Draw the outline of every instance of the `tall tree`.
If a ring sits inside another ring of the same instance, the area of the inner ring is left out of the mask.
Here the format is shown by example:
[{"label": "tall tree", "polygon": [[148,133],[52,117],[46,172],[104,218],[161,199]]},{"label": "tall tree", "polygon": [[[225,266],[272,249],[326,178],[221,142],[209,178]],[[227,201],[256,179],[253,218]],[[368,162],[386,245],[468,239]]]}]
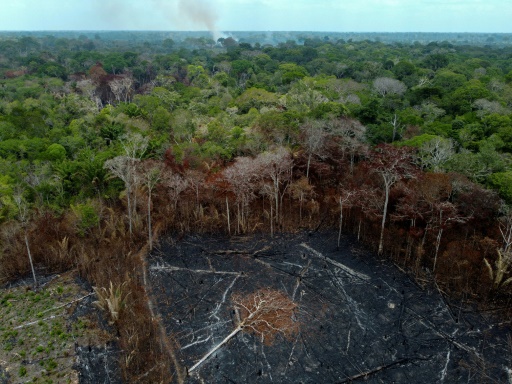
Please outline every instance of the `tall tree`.
[{"label": "tall tree", "polygon": [[30,265],[34,282],[34,288],[36,288],[38,284],[34,267],[30,246],[28,236],[28,229],[27,229],[29,218],[29,214],[28,205],[26,201],[23,196],[24,189],[18,188],[13,197],[15,203],[18,210],[18,218],[21,224],[24,231],[24,238]]},{"label": "tall tree", "polygon": [[321,121],[315,120],[307,120],[300,128],[302,135],[303,146],[305,150],[308,157],[307,164],[306,173],[306,177],[309,181],[309,172],[310,168],[311,160],[313,156],[317,156],[321,158],[325,158],[325,150],[326,142],[328,138],[328,134],[324,129],[324,125]]},{"label": "tall tree", "polygon": [[414,178],[417,172],[417,168],[414,163],[411,150],[406,148],[398,148],[386,144],[382,144],[375,148],[375,150],[371,153],[369,166],[371,170],[379,175],[382,179],[382,184],[384,192],[384,199],[382,215],[381,228],[379,240],[378,253],[382,255],[383,251],[384,232],[387,216],[389,199],[391,188],[400,180],[408,178]]},{"label": "tall tree", "polygon": [[285,147],[280,147],[270,152],[264,152],[257,157],[257,160],[262,173],[263,178],[271,182],[269,183],[264,181],[262,188],[262,193],[268,197],[272,207],[272,203],[274,208],[274,217],[270,216],[271,225],[274,221],[278,226],[281,221],[280,219],[282,211],[281,202],[287,188],[291,180],[292,174],[293,161],[290,153]]},{"label": "tall tree", "polygon": [[[257,184],[261,178],[261,175],[259,163],[254,159],[249,157],[238,157],[234,164],[224,170],[223,175],[224,179],[229,183],[229,188],[235,196],[235,200],[237,207],[237,232],[245,231],[248,220],[250,202],[256,197],[255,192]],[[228,211],[229,209],[229,203],[226,199]]]}]

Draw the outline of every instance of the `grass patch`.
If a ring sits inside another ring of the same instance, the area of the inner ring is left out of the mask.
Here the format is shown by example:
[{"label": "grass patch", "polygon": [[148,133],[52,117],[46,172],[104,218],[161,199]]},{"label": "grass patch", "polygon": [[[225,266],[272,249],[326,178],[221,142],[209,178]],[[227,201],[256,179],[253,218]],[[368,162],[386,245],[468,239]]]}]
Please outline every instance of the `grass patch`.
[{"label": "grass patch", "polygon": [[19,377],[23,382],[56,383],[78,382],[78,373],[73,368],[75,360],[75,343],[84,344],[103,345],[106,339],[104,331],[99,331],[93,321],[83,317],[75,318],[71,316],[78,302],[66,305],[88,294],[82,287],[77,284],[71,274],[66,274],[55,279],[39,291],[35,292],[25,287],[21,287],[0,291],[0,360],[4,369],[13,377]]}]

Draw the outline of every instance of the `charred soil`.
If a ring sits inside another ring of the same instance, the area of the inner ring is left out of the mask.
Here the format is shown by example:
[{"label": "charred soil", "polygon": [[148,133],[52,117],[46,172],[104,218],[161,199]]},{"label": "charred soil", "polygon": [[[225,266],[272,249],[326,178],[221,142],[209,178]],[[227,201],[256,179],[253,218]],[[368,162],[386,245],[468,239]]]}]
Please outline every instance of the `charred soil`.
[{"label": "charred soil", "polygon": [[[252,236],[227,238],[220,236],[188,236],[177,242],[168,241],[150,255],[148,265],[152,297],[167,332],[177,343],[182,365],[190,369],[220,343],[225,343],[191,371],[186,381],[192,383],[342,383],[349,382],[400,383],[505,382],[511,378],[511,361],[510,322],[502,323],[489,312],[480,311],[471,306],[449,302],[434,285],[421,286],[389,262],[382,262],[347,236],[342,239],[341,246],[337,249],[337,233],[303,233],[274,236]],[[277,292],[291,302],[287,321],[274,321],[277,315],[266,318],[268,329],[276,329],[271,338],[265,338],[260,325],[246,326],[249,312],[256,304],[249,305],[246,311],[240,303],[243,297],[254,302],[257,292]]]}]

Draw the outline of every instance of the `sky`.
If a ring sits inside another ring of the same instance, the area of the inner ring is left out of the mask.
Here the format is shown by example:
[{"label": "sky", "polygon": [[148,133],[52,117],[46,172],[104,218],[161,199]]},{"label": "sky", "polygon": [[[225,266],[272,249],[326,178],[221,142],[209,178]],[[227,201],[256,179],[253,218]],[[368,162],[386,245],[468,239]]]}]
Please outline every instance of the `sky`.
[{"label": "sky", "polygon": [[170,30],[255,31],[314,31],[337,32],[457,32],[512,33],[512,0],[2,0],[0,7],[0,30]]}]

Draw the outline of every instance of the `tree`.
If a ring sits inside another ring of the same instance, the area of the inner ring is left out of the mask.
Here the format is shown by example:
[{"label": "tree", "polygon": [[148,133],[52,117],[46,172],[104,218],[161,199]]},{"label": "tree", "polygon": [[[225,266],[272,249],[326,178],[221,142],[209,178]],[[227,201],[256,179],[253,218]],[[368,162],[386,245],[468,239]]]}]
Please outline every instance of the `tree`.
[{"label": "tree", "polygon": [[160,162],[153,160],[149,160],[138,164],[137,171],[140,175],[142,182],[146,188],[147,194],[147,211],[148,233],[149,249],[152,250],[153,246],[152,219],[151,215],[152,205],[152,194],[154,189],[158,183],[161,179],[162,171],[162,165]]},{"label": "tree", "polygon": [[190,368],[189,367],[188,372],[192,372],[196,369],[213,354],[241,331],[253,332],[261,337],[261,342],[272,343],[277,335],[281,335],[286,338],[290,338],[297,333],[299,329],[299,325],[294,319],[294,315],[297,305],[286,295],[279,291],[268,289],[261,289],[248,295],[238,294],[233,295],[232,300],[237,322],[235,329]]},{"label": "tree", "polygon": [[302,216],[303,206],[304,200],[308,198],[312,198],[316,195],[314,191],[314,186],[309,183],[308,177],[301,177],[300,179],[290,184],[290,190],[292,198],[299,200],[299,214],[300,222],[302,222]]},{"label": "tree", "polygon": [[449,61],[448,57],[444,54],[439,53],[435,53],[426,57],[424,61],[424,65],[428,68],[429,68],[435,71],[448,65]]},{"label": "tree", "polygon": [[439,250],[441,242],[443,231],[450,225],[456,222],[459,223],[464,223],[468,218],[463,217],[459,215],[457,208],[454,204],[448,201],[436,201],[433,205],[433,213],[430,220],[430,226],[433,228],[437,227],[438,231],[436,239],[435,248],[433,267],[432,271],[435,272]]},{"label": "tree", "polygon": [[311,160],[313,155],[318,157],[323,158],[325,154],[324,153],[326,142],[328,138],[328,134],[324,129],[322,122],[317,120],[307,120],[300,128],[302,134],[303,142],[303,146],[308,156],[306,172],[306,178],[310,179],[309,178],[309,173]]},{"label": "tree", "polygon": [[401,96],[406,93],[407,88],[405,84],[398,80],[390,78],[384,77],[378,77],[373,82],[373,87],[375,92],[382,97],[386,97],[388,95],[394,95]]},{"label": "tree", "polygon": [[344,207],[349,207],[352,205],[353,201],[357,194],[355,190],[345,189],[347,188],[341,188],[340,191],[338,199],[339,201],[340,210],[339,229],[337,245],[338,249],[340,246],[342,229],[343,221],[343,211]]},{"label": "tree", "polygon": [[294,81],[301,79],[307,76],[309,74],[305,68],[294,63],[284,63],[278,66],[281,72],[282,70],[282,80],[284,84],[289,84]]},{"label": "tree", "polygon": [[[248,222],[249,206],[250,202],[257,196],[254,193],[257,184],[261,178],[261,170],[260,165],[255,159],[248,157],[237,157],[235,163],[223,171],[223,177],[229,184],[229,188],[234,194],[237,207],[237,232],[245,231]],[[229,204],[226,198],[227,205],[227,209],[229,212]],[[231,228],[228,228],[228,232],[230,232]]]},{"label": "tree", "polygon": [[[268,196],[271,206],[270,222],[271,224],[271,234],[273,237],[273,223],[280,224],[281,204],[280,204],[291,179],[293,163],[290,153],[285,147],[279,147],[273,151],[260,154],[257,158],[258,163],[262,173],[263,180],[269,179],[271,183],[264,183],[261,190],[261,194]],[[272,218],[272,208],[274,208],[274,216]]]},{"label": "tree", "polygon": [[97,88],[92,79],[86,79],[78,82],[77,83],[77,87],[82,93],[85,96],[94,102],[99,110],[101,109],[103,105],[102,104],[101,99],[98,95]]},{"label": "tree", "polygon": [[125,76],[119,77],[112,80],[108,83],[109,86],[116,99],[117,103],[124,102],[129,102],[131,98],[131,89],[133,84],[133,80],[130,77]]},{"label": "tree", "polygon": [[24,238],[28,256],[34,282],[34,288],[36,288],[38,284],[35,271],[29,242],[28,237],[27,229],[29,217],[28,205],[26,201],[23,196],[23,189],[19,188],[14,193],[13,199],[16,206],[18,210],[18,218],[21,224],[24,231]]},{"label": "tree", "polygon": [[123,181],[126,189],[127,205],[130,235],[132,235],[132,215],[134,211],[132,207],[132,195],[134,187],[136,184],[137,178],[135,174],[135,165],[139,160],[127,156],[118,156],[116,157],[105,161],[104,166],[114,177],[117,177]]},{"label": "tree", "polygon": [[405,127],[400,121],[398,117],[397,113],[394,113],[392,120],[390,122],[393,128],[392,136],[392,140],[390,141],[394,142],[397,136],[397,134],[401,134],[401,133]]},{"label": "tree", "polygon": [[379,255],[383,253],[383,247],[384,231],[387,215],[390,191],[394,184],[403,179],[416,177],[417,169],[413,162],[411,150],[406,148],[398,148],[385,144],[381,144],[370,155],[370,161],[369,165],[371,170],[381,176],[384,190],[384,200],[380,236],[378,250]]},{"label": "tree", "polygon": [[451,139],[447,139],[436,136],[436,137],[422,144],[419,150],[419,154],[421,162],[424,167],[433,171],[434,172],[440,172],[443,166],[455,153],[454,147],[453,143]]},{"label": "tree", "polygon": [[347,153],[350,161],[350,172],[352,175],[356,156],[365,154],[367,150],[366,137],[366,127],[357,120],[345,117],[340,119],[333,119],[329,121],[329,130],[333,136],[338,139],[338,144],[344,156]]}]

